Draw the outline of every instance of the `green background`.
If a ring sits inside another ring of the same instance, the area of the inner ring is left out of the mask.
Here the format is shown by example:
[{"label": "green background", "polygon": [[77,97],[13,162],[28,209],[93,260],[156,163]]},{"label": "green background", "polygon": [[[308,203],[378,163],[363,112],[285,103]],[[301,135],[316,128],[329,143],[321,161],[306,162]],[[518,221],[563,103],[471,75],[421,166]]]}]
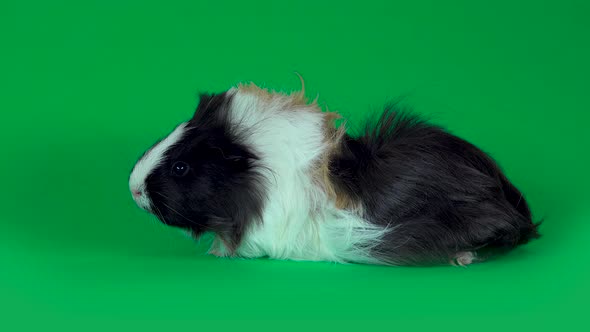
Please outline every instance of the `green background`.
[{"label": "green background", "polygon": [[[169,2],[89,1],[3,2],[0,6],[0,304],[1,330],[18,330],[42,327],[78,330],[82,328],[161,330],[247,329],[344,329],[489,331],[506,330],[552,330],[588,327],[590,261],[589,127],[589,1],[385,1],[340,2],[284,1],[205,1]],[[502,259],[468,268],[409,268],[219,259],[204,255],[204,247],[163,226],[135,206],[128,191],[127,177],[137,157],[153,142],[192,114],[199,91],[222,91],[243,80],[281,90],[298,89],[297,70],[305,77],[309,97],[319,94],[321,103],[357,122],[401,94],[418,111],[490,152],[526,195],[537,218],[546,218],[542,239]]]}]

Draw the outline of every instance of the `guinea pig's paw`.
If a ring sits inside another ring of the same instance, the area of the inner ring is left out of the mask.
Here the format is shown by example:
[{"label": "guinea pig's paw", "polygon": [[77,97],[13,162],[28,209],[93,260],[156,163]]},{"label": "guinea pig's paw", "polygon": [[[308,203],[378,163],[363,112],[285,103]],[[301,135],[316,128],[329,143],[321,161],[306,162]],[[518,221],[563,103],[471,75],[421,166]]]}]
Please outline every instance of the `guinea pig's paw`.
[{"label": "guinea pig's paw", "polygon": [[475,262],[476,258],[476,254],[474,252],[468,251],[466,252],[461,252],[457,253],[451,262],[451,265],[464,267],[471,264]]},{"label": "guinea pig's paw", "polygon": [[224,248],[220,246],[212,246],[208,251],[207,253],[214,256],[219,257],[226,257],[230,256],[228,251]]},{"label": "guinea pig's paw", "polygon": [[224,245],[222,240],[220,238],[216,237],[213,241],[212,245],[208,251],[208,253],[217,257],[226,257],[230,256],[230,253],[226,246]]},{"label": "guinea pig's paw", "polygon": [[212,249],[208,251],[208,254],[210,254],[217,257],[225,257],[228,255],[224,253],[221,250],[217,249]]}]

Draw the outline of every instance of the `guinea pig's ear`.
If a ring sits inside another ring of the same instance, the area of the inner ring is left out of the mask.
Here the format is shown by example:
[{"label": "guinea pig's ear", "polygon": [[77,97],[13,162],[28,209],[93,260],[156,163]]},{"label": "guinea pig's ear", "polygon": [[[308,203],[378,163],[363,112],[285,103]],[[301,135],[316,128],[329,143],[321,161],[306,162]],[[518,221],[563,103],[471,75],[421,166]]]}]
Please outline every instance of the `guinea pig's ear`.
[{"label": "guinea pig's ear", "polygon": [[246,159],[246,157],[245,156],[235,155],[230,155],[226,157],[226,160],[234,162],[237,162]]},{"label": "guinea pig's ear", "polygon": [[211,152],[216,161],[237,172],[248,170],[253,166],[253,162],[258,159],[256,156],[245,147],[237,143],[229,142],[223,140],[216,141],[210,141],[208,145]]},{"label": "guinea pig's ear", "polygon": [[217,152],[218,154],[223,160],[231,162],[237,162],[244,161],[248,159],[253,157],[246,151],[237,147],[219,146],[211,145],[211,149]]}]

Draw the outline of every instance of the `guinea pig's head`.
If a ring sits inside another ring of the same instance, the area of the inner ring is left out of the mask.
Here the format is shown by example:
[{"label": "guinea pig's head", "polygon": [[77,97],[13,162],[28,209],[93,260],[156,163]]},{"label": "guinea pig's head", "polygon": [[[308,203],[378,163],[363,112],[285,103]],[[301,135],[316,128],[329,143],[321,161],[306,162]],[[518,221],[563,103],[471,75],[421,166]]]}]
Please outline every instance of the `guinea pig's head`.
[{"label": "guinea pig's head", "polygon": [[154,215],[165,224],[187,230],[197,236],[207,231],[212,231],[220,235],[229,245],[237,243],[249,224],[260,217],[264,201],[264,184],[259,172],[259,158],[256,153],[244,143],[243,133],[233,131],[230,119],[232,95],[232,91],[213,95],[201,95],[200,102],[192,119],[179,125],[166,137],[147,150],[134,166],[129,179],[129,187],[133,198],[138,206]]}]

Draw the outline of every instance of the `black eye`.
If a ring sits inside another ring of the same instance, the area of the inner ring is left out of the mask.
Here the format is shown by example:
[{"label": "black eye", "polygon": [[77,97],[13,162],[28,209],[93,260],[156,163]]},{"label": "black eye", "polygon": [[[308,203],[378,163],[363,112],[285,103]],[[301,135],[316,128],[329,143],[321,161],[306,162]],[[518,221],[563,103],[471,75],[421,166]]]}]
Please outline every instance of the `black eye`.
[{"label": "black eye", "polygon": [[189,165],[187,163],[180,161],[173,163],[173,165],[171,171],[172,176],[181,177],[187,175],[190,169]]}]

